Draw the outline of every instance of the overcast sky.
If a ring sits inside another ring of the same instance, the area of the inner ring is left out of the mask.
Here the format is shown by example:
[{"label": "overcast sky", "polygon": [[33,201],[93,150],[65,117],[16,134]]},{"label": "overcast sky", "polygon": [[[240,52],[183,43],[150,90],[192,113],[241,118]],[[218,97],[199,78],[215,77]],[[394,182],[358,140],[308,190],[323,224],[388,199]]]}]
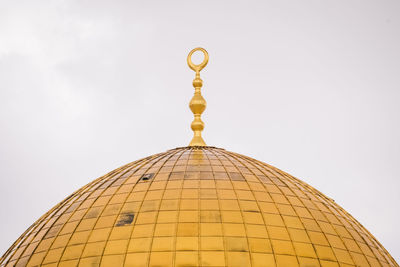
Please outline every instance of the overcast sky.
[{"label": "overcast sky", "polygon": [[188,107],[193,92],[192,81],[194,74],[186,65],[187,52],[200,45],[209,51],[209,65],[201,72],[204,83],[203,93],[208,105],[203,117],[205,123],[204,138],[207,144],[250,156],[275,166],[305,181],[332,198],[363,224],[400,263],[400,118],[400,1],[297,1],[82,1],[29,1],[1,0],[0,8],[0,255],[4,252],[31,224],[54,205],[85,184],[124,164],[152,154],[187,145],[192,137],[190,126],[193,116]]}]

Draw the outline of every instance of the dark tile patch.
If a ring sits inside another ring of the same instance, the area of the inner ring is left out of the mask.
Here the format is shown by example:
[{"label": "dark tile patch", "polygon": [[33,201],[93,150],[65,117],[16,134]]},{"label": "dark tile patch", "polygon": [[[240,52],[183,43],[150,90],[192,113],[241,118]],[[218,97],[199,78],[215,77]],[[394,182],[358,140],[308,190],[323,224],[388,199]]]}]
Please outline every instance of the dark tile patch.
[{"label": "dark tile patch", "polygon": [[152,179],[154,175],[154,173],[147,173],[149,174],[144,174],[141,176],[141,180],[146,181]]},{"label": "dark tile patch", "polygon": [[115,226],[123,226],[128,225],[132,223],[134,219],[134,213],[124,213],[126,214],[121,214],[118,221]]}]

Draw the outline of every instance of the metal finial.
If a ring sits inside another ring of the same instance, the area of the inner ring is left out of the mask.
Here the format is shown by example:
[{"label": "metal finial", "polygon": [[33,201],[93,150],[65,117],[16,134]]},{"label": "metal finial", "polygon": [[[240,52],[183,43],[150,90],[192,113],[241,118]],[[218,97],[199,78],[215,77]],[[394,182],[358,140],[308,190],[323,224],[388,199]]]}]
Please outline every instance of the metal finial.
[{"label": "metal finial", "polygon": [[[206,107],[206,102],[201,93],[201,89],[203,82],[200,76],[200,71],[207,65],[209,57],[207,51],[204,49],[199,47],[192,50],[189,54],[187,58],[187,62],[189,67],[196,72],[195,78],[193,81],[193,85],[195,89],[194,95],[190,101],[189,106],[194,115],[194,119],[191,125],[191,129],[194,131],[194,135],[189,145],[190,146],[206,146],[206,144],[201,136],[201,132],[204,128],[204,123],[201,119],[201,115],[204,111]],[[197,65],[192,62],[191,58],[192,54],[197,51],[201,51],[204,55],[203,62]]]}]

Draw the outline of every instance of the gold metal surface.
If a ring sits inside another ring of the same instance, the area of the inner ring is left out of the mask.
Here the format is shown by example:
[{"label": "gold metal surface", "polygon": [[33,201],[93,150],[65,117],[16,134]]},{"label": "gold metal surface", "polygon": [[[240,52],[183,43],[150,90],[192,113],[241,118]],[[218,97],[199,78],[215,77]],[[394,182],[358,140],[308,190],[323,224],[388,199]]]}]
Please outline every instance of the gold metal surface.
[{"label": "gold metal surface", "polygon": [[119,267],[126,266],[218,266],[247,267],[251,266],[276,267],[314,267],[399,266],[379,242],[356,220],[333,201],[302,181],[274,167],[251,158],[214,147],[184,147],[147,157],[121,167],[95,180],[77,191],[53,208],[32,225],[11,247],[0,260],[0,266],[80,266],[84,267],[105,266]]},{"label": "gold metal surface", "polygon": [[[195,92],[189,106],[195,116],[191,126],[194,136],[188,147],[178,148],[144,158],[121,167],[93,181],[72,194],[41,217],[19,237],[0,259],[0,267],[44,266],[49,267],[79,266],[84,267],[160,266],[301,267],[400,267],[380,243],[363,226],[331,199],[302,181],[274,167],[251,158],[218,148],[207,146],[201,136],[204,125],[200,117],[207,104],[201,94],[202,81],[199,73],[208,63],[208,53],[202,48],[195,48],[189,54],[187,60],[189,67],[197,73],[193,82]],[[195,51],[203,51],[204,61],[197,66],[190,58]]]},{"label": "gold metal surface", "polygon": [[[201,89],[203,82],[200,76],[200,71],[207,65],[209,57],[207,51],[201,47],[193,49],[188,55],[187,60],[188,65],[191,69],[195,71],[195,78],[193,81],[193,85],[195,89],[194,95],[191,100],[189,106],[194,115],[194,119],[191,125],[191,129],[194,131],[194,135],[189,145],[190,146],[207,146],[201,135],[204,128],[204,123],[201,119],[201,115],[204,111],[206,107],[206,102],[201,93]],[[204,55],[203,62],[197,65],[193,63],[191,58],[194,52],[201,51]]]}]

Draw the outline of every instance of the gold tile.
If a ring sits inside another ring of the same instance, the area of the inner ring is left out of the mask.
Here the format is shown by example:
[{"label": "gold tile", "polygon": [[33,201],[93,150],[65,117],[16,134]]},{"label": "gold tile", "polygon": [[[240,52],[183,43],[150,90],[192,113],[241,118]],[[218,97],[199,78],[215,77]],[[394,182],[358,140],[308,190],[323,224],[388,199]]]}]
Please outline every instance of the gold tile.
[{"label": "gold tile", "polygon": [[67,260],[76,259],[80,257],[84,247],[84,245],[73,245],[75,246],[70,246],[66,247],[66,248],[63,254],[62,259],[63,260]]},{"label": "gold tile", "polygon": [[152,247],[151,251],[172,251],[174,246],[174,238],[172,237],[155,237],[153,238]]},{"label": "gold tile", "polygon": [[113,254],[117,254],[124,253],[126,252],[129,240],[115,240],[111,241],[108,241],[105,248],[104,254],[106,255]]},{"label": "gold tile", "polygon": [[209,199],[217,199],[217,194],[215,189],[200,189],[200,197],[202,200]]},{"label": "gold tile", "polygon": [[125,254],[121,255],[106,255],[102,257],[101,264],[100,266],[103,267],[113,266],[114,267],[122,267],[124,262]]},{"label": "gold tile", "polygon": [[220,211],[207,210],[203,210],[201,211],[200,212],[200,221],[203,222],[221,222],[222,220],[222,216]]},{"label": "gold tile", "polygon": [[329,246],[329,244],[324,234],[320,232],[318,232],[308,231],[308,234],[312,243],[315,244],[320,245]]},{"label": "gold tile", "polygon": [[245,223],[252,224],[260,224],[264,225],[264,221],[262,216],[261,213],[257,212],[243,212],[243,215]]},{"label": "gold tile", "polygon": [[273,254],[257,253],[252,253],[251,257],[252,259],[252,267],[264,267],[268,266],[269,267],[274,267],[276,266],[274,256]]},{"label": "gold tile", "polygon": [[221,211],[222,218],[222,222],[227,223],[243,223],[243,221],[242,216],[240,211]]},{"label": "gold tile", "polygon": [[160,202],[160,200],[146,200],[148,201],[143,201],[141,206],[140,209],[141,214],[142,212],[157,211],[159,210]]},{"label": "gold tile", "polygon": [[217,190],[217,193],[220,199],[237,199],[235,192],[236,191],[230,190]]},{"label": "gold tile", "polygon": [[266,225],[261,225],[247,224],[246,227],[247,232],[247,236],[250,237],[267,238],[268,236],[267,230],[265,226]]},{"label": "gold tile", "polygon": [[[321,260],[320,259],[321,267],[339,267],[339,264],[335,261],[336,262],[331,261]],[[377,264],[376,266],[378,266]]]},{"label": "gold tile", "polygon": [[267,226],[267,231],[271,239],[277,239],[286,240],[290,240],[289,234],[286,228],[283,227]]},{"label": "gold tile", "polygon": [[201,251],[201,265],[204,266],[225,266],[226,264],[225,259],[225,255],[223,251]]},{"label": "gold tile", "polygon": [[237,224],[227,223],[225,224],[224,225],[224,235],[227,236],[246,236],[245,229],[244,225],[242,224]]},{"label": "gold tile", "polygon": [[215,237],[201,237],[201,250],[213,250],[215,251],[224,249],[224,245],[223,238],[219,236]]},{"label": "gold tile", "polygon": [[198,250],[199,248],[199,238],[197,237],[177,237],[176,240],[176,250]]},{"label": "gold tile", "polygon": [[100,217],[97,222],[95,226],[96,229],[104,228],[108,227],[112,227],[114,224],[117,218],[117,215],[111,215],[113,216],[108,216]]},{"label": "gold tile", "polygon": [[179,201],[174,199],[165,199],[161,201],[160,210],[172,210],[170,211],[178,210],[178,207]]},{"label": "gold tile", "polygon": [[354,263],[349,253],[349,252],[346,251],[342,249],[333,248],[334,253],[339,262],[345,263],[347,264],[354,265]]},{"label": "gold tile", "polygon": [[158,215],[157,222],[158,223],[167,223],[176,222],[178,217],[178,212],[176,211],[160,211]]},{"label": "gold tile", "polygon": [[59,235],[54,241],[54,242],[51,247],[53,249],[57,248],[64,247],[66,246],[71,236],[71,234],[66,234],[68,235]]},{"label": "gold tile", "polygon": [[181,211],[184,210],[198,210],[199,208],[199,201],[196,199],[183,199],[180,204],[180,207]]},{"label": "gold tile", "polygon": [[180,211],[179,216],[178,222],[198,222],[199,220],[199,212],[197,211]]},{"label": "gold tile", "polygon": [[273,253],[271,243],[269,239],[261,238],[248,238],[249,245],[250,249],[251,252],[268,253]]},{"label": "gold tile", "polygon": [[59,235],[62,235],[74,232],[76,228],[79,223],[79,221],[73,221],[75,222],[70,222],[66,223],[60,232]]},{"label": "gold tile", "polygon": [[176,234],[176,224],[172,223],[163,223],[161,224],[156,224],[155,233],[154,231],[154,236],[172,236]]},{"label": "gold tile", "polygon": [[331,246],[335,248],[337,248],[345,250],[346,248],[344,244],[340,238],[336,235],[334,235],[326,234],[326,238],[327,238],[330,245]]},{"label": "gold tile", "polygon": [[298,216],[297,215],[294,209],[291,205],[280,204],[276,204],[277,207],[279,211],[282,215],[294,216]]},{"label": "gold tile", "polygon": [[79,224],[76,230],[77,231],[81,231],[93,229],[94,226],[97,220],[97,218],[93,218],[89,219],[83,219]]},{"label": "gold tile", "polygon": [[129,239],[131,232],[133,228],[132,226],[123,226],[119,227],[115,227],[113,228],[109,237],[109,240]]},{"label": "gold tile", "polygon": [[172,261],[173,253],[171,252],[151,252],[149,266],[155,267],[164,266],[172,266]]},{"label": "gold tile", "polygon": [[286,227],[291,228],[305,229],[302,223],[298,217],[288,216],[282,215],[284,216],[282,216],[285,223]]},{"label": "gold tile", "polygon": [[144,225],[135,225],[133,229],[132,236],[133,238],[144,237],[148,237],[153,235],[154,224],[146,224]]},{"label": "gold tile", "polygon": [[240,210],[239,204],[237,200],[220,200],[221,211],[222,210]]},{"label": "gold tile", "polygon": [[336,261],[336,259],[332,250],[330,247],[323,246],[317,245],[313,246],[315,247],[318,257],[323,260],[334,261]]},{"label": "gold tile", "polygon": [[179,267],[198,266],[199,266],[198,262],[199,256],[197,250],[196,252],[188,251],[178,251],[176,252],[175,261],[175,266]]},{"label": "gold tile", "polygon": [[179,197],[181,193],[181,189],[168,189],[170,190],[165,190],[163,197],[164,201],[166,199],[174,199],[178,198],[178,195]]},{"label": "gold tile", "polygon": [[54,237],[52,238],[46,239],[41,241],[37,248],[35,252],[39,252],[43,251],[48,250],[51,245],[55,239]]},{"label": "gold tile", "polygon": [[184,180],[183,188],[199,188],[199,180]]},{"label": "gold tile", "polygon": [[247,238],[241,237],[225,237],[225,249],[229,251],[247,251],[249,250],[248,246],[248,242]]},{"label": "gold tile", "polygon": [[295,255],[296,255],[293,247],[292,242],[288,241],[278,240],[271,240],[272,245],[274,253],[276,254]]},{"label": "gold tile", "polygon": [[99,257],[89,257],[80,259],[78,267],[93,267],[100,266],[101,259],[100,255]]},{"label": "gold tile", "polygon": [[275,214],[279,214],[279,212],[277,208],[275,203],[269,202],[259,202],[258,205],[260,206],[260,210],[265,213]]},{"label": "gold tile", "polygon": [[200,232],[202,236],[222,236],[222,224],[220,223],[200,223],[200,228],[201,228]]},{"label": "gold tile", "polygon": [[292,242],[297,255],[299,256],[316,258],[317,257],[314,249],[312,245],[313,244],[307,243]]},{"label": "gold tile", "polygon": [[45,256],[46,252],[42,252],[38,253],[34,253],[31,258],[30,258],[28,263],[27,266],[39,266],[43,260]]},{"label": "gold tile", "polygon": [[276,255],[276,259],[277,267],[298,267],[299,265],[297,260],[295,256],[283,255]]},{"label": "gold tile", "polygon": [[128,247],[128,252],[145,252],[150,251],[150,247],[152,243],[153,239],[150,237],[146,237],[144,238],[135,238],[130,240]]},{"label": "gold tile", "polygon": [[208,199],[204,199],[200,200],[200,206],[201,210],[219,210],[219,204],[218,200]]},{"label": "gold tile", "polygon": [[90,243],[86,244],[86,245],[83,252],[82,257],[88,257],[97,256],[101,256],[105,247],[106,243],[107,242],[104,241],[100,242]]},{"label": "gold tile", "polygon": [[228,266],[235,267],[251,267],[250,256],[248,252],[226,252],[227,256],[227,260]]},{"label": "gold tile", "polygon": [[245,200],[255,200],[255,199],[251,191],[240,190],[236,190],[236,194],[238,199]]},{"label": "gold tile", "polygon": [[200,188],[215,188],[216,186],[215,181],[213,180],[201,180],[200,183]]},{"label": "gold tile", "polygon": [[146,266],[148,262],[149,253],[145,252],[147,253],[130,253],[126,255],[126,257],[124,267],[139,267]]},{"label": "gold tile", "polygon": [[97,229],[92,231],[88,240],[88,242],[92,242],[108,240],[107,239],[111,230],[111,228],[104,228],[102,229]]},{"label": "gold tile", "polygon": [[59,261],[64,250],[64,248],[60,248],[56,249],[53,249],[49,250],[49,251],[45,258],[43,262],[44,264]]},{"label": "gold tile", "polygon": [[284,221],[283,220],[281,215],[280,214],[276,214],[264,213],[263,215],[265,222],[266,225],[275,226],[279,226],[284,227],[285,225]]},{"label": "gold tile", "polygon": [[358,266],[368,266],[369,263],[368,262],[365,256],[361,254],[352,252],[350,252],[351,256],[354,261],[357,267]]},{"label": "gold tile", "polygon": [[199,196],[199,190],[197,189],[183,189],[181,195],[182,199],[189,199],[198,198]]},{"label": "gold tile", "polygon": [[61,261],[58,265],[58,267],[69,267],[78,266],[78,264],[79,260],[77,259],[73,260],[71,260]]},{"label": "gold tile", "polygon": [[146,224],[155,223],[158,212],[140,212],[137,217],[136,224]]},{"label": "gold tile", "polygon": [[180,223],[178,224],[178,228],[177,235],[180,236],[198,236],[198,228],[199,224],[197,223]]},{"label": "gold tile", "polygon": [[316,266],[314,267],[320,266],[320,264],[318,260],[314,258],[298,257],[300,267],[312,267]]},{"label": "gold tile", "polygon": [[290,236],[293,241],[304,242],[309,243],[311,242],[306,231],[305,230],[297,229],[293,229],[289,228],[288,231]]}]

